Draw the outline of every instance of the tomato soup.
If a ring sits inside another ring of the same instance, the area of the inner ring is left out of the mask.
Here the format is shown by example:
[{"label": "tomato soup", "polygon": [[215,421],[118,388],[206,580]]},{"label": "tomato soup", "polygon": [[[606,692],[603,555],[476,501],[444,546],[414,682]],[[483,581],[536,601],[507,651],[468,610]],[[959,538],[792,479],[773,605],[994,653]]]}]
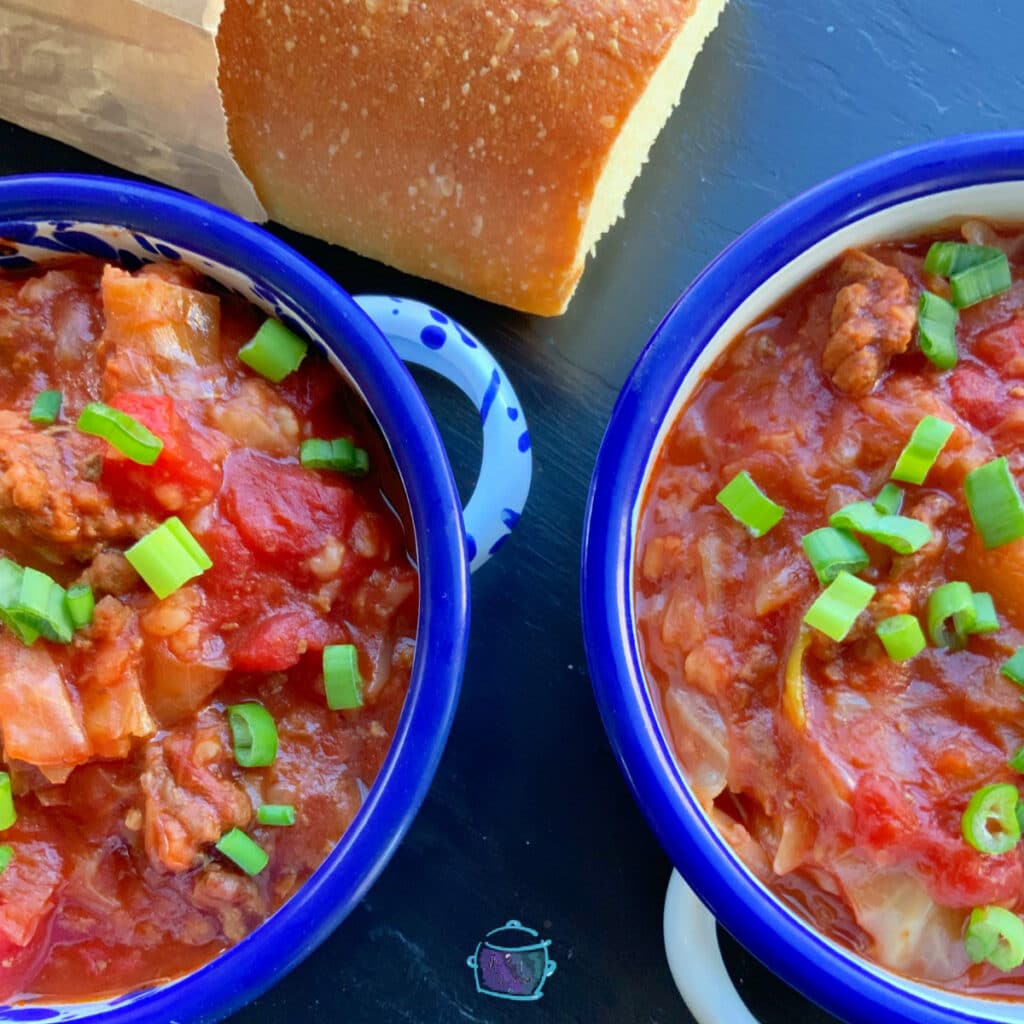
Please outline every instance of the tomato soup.
[{"label": "tomato soup", "polygon": [[684,774],[716,827],[753,874],[830,938],[899,973],[953,989],[1024,997],[1024,846],[1019,844],[1023,763],[1024,515],[1017,482],[1024,467],[1024,245],[1021,233],[971,221],[957,231],[849,250],[802,285],[729,345],[698,383],[657,456],[643,500],[636,547],[635,604],[643,663]]},{"label": "tomato soup", "polygon": [[134,272],[95,260],[81,260],[0,278],[0,662],[0,823],[0,999],[75,1000],[118,993],[190,972],[245,936],[301,886],[350,825],[389,748],[411,676],[419,589],[395,470],[368,414],[331,366],[291,333],[181,265],[153,265]]}]

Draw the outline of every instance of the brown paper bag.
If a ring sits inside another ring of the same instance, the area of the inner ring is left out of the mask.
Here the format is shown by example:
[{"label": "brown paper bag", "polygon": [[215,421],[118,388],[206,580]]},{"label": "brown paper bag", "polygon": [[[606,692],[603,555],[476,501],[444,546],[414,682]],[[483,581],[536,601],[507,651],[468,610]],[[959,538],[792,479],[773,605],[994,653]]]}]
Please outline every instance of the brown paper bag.
[{"label": "brown paper bag", "polygon": [[216,32],[224,0],[0,0],[0,116],[35,132],[61,140],[116,165],[194,193],[256,222],[268,219],[254,189],[231,156],[225,115],[217,86]]}]

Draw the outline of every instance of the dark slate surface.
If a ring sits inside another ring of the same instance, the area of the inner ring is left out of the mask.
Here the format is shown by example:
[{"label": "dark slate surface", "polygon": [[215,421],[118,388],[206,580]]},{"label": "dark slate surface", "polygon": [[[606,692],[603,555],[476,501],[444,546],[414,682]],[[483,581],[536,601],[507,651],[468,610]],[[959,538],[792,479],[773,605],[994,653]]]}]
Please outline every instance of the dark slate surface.
[{"label": "dark slate surface", "polygon": [[[238,1024],[314,1020],[351,1024],[513,1021],[660,1024],[691,1021],[672,984],[662,953],[659,916],[670,865],[650,834],[614,762],[593,703],[583,650],[577,597],[580,536],[589,475],[614,398],[650,331],[698,270],[741,231],[789,197],[853,163],[906,144],[960,132],[1014,128],[1024,125],[1024,7],[1015,0],[986,0],[968,10],[955,0],[733,0],[695,67],[682,103],[662,135],[627,203],[627,217],[602,242],[567,316],[550,321],[512,313],[396,273],[313,240],[279,232],[353,291],[383,291],[429,299],[478,333],[502,361],[522,400],[534,440],[535,476],[531,499],[517,534],[473,580],[473,629],[461,706],[431,794],[401,848],[367,898],[327,943],[282,983],[235,1018]],[[477,994],[464,960],[484,933],[515,917],[550,937],[559,968],[539,1003],[506,1004]],[[729,967],[763,1023],[831,1020],[795,995],[726,938]],[[104,171],[105,166],[65,147],[0,124],[0,173],[52,170]],[[451,389],[423,376],[464,491],[472,484],[479,448],[474,414]]]}]

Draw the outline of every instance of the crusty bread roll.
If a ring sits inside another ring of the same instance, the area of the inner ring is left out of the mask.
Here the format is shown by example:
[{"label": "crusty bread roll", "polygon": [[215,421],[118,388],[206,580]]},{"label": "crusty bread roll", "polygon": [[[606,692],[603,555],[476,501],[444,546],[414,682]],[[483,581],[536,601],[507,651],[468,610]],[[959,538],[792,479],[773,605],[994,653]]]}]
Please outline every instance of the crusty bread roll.
[{"label": "crusty bread roll", "polygon": [[582,272],[586,255],[622,211],[623,199],[680,93],[696,53],[716,22],[724,0],[227,0],[218,32],[219,77],[234,155],[274,219],[397,267],[527,312],[549,315],[564,312]]}]

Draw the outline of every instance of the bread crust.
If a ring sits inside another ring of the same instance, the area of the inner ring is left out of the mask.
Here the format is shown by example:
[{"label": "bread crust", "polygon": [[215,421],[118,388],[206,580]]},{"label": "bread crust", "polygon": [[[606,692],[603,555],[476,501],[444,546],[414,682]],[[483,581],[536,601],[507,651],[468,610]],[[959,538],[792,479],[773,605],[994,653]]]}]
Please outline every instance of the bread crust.
[{"label": "bread crust", "polygon": [[564,311],[584,267],[583,240],[595,190],[623,124],[699,0],[279,0],[226,0],[217,36],[222,90],[234,155],[274,219],[402,269],[527,312],[551,315]]}]

